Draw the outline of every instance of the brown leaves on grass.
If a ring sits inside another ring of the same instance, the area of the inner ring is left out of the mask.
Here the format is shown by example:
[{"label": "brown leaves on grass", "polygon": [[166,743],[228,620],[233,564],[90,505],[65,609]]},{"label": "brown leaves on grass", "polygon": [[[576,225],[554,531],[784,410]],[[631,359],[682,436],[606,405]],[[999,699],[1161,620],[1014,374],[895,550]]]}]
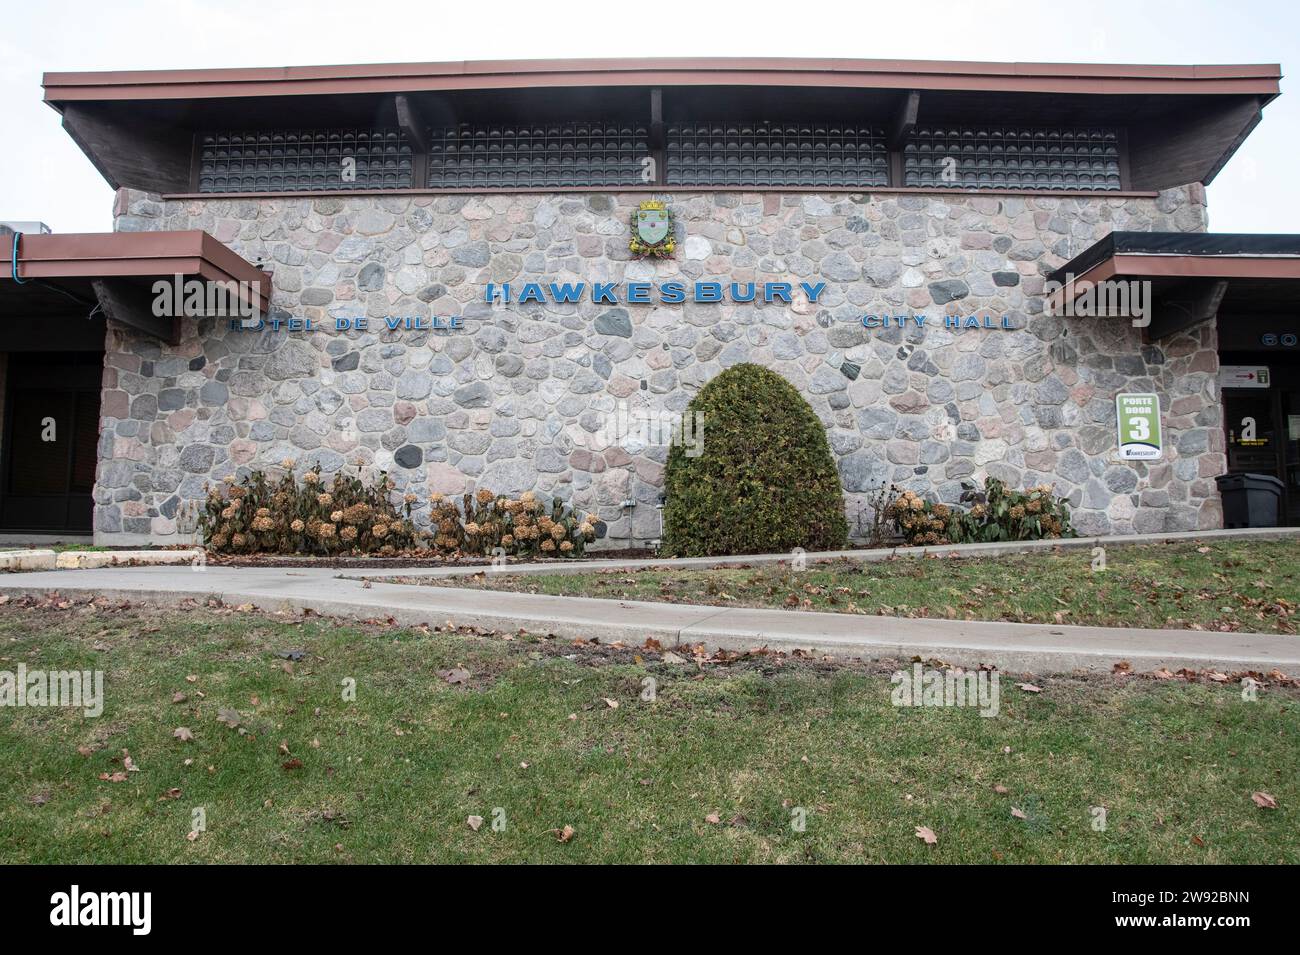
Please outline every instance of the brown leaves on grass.
[{"label": "brown leaves on grass", "polygon": [[915,826],[915,833],[916,837],[922,840],[928,845],[933,845],[937,844],[937,835],[931,828],[924,826]]},{"label": "brown leaves on grass", "polygon": [[456,685],[468,683],[471,675],[469,670],[460,667],[436,671],[437,675],[449,685]]},{"label": "brown leaves on grass", "polygon": [[566,825],[560,829],[552,829],[547,831],[555,834],[557,841],[561,843],[567,843],[571,841],[575,834],[575,829],[570,825]]},{"label": "brown leaves on grass", "polygon": [[1278,806],[1276,799],[1271,795],[1265,792],[1252,792],[1251,799],[1258,807],[1266,809],[1276,810]]},{"label": "brown leaves on grass", "polygon": [[172,734],[174,738],[183,742],[193,741],[194,737],[192,731],[187,727],[182,726],[175,729]]}]

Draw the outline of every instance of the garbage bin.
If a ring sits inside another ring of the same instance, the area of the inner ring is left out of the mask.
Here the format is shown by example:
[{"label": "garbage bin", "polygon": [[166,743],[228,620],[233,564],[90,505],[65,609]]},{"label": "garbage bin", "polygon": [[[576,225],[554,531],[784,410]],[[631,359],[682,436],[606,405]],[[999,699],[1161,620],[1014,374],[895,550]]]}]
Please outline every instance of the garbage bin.
[{"label": "garbage bin", "polygon": [[1273,476],[1253,473],[1223,474],[1216,479],[1222,500],[1225,528],[1255,527],[1278,527],[1279,504],[1284,487],[1282,481]]}]

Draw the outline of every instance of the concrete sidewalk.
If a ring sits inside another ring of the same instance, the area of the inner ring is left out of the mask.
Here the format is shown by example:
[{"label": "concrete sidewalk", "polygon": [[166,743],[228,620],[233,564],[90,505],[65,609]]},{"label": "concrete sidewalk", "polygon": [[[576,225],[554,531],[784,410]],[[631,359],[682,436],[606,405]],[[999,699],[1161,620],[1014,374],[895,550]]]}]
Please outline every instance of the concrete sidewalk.
[{"label": "concrete sidewalk", "polygon": [[174,606],[183,600],[215,597],[228,605],[253,604],[264,610],[312,610],[320,614],[355,619],[390,618],[403,625],[450,623],[508,632],[520,630],[638,646],[652,636],[666,648],[683,644],[742,650],[765,646],[786,652],[796,649],[845,657],[876,658],[937,658],[967,667],[987,663],[1012,672],[1058,672],[1083,669],[1108,671],[1117,660],[1128,660],[1135,670],[1194,668],[1300,671],[1300,636],[1109,628],[898,618],[781,610],[729,608],[522,594],[365,581],[357,570],[346,576],[331,568],[235,568],[210,565],[200,570],[170,567],[114,568],[25,573],[0,578],[0,593],[40,595],[55,591],[67,596],[97,596]]}]

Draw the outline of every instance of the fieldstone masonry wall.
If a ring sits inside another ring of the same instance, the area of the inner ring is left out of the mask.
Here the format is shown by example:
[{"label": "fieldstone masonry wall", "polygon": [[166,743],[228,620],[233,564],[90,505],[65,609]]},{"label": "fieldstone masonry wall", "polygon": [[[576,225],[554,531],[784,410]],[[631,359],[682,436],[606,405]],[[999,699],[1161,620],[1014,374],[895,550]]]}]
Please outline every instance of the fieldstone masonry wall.
[{"label": "fieldstone masonry wall", "polygon": [[[108,333],[95,516],[96,540],[109,543],[167,539],[185,530],[183,504],[202,498],[204,483],[290,458],[333,470],[359,462],[369,471],[390,470],[402,489],[458,493],[467,488],[554,493],[602,516],[607,546],[632,545],[657,537],[665,447],[592,447],[590,439],[622,408],[682,411],[698,388],[731,364],[749,360],[774,368],[804,393],[825,425],[842,474],[852,523],[869,489],[889,480],[952,502],[964,478],[994,476],[1020,487],[1048,481],[1070,498],[1077,526],[1085,533],[1157,532],[1221,526],[1214,476],[1224,470],[1214,323],[1149,346],[1126,319],[1055,318],[1042,313],[1044,275],[1113,229],[1202,231],[1206,226],[1203,188],[1193,185],[1152,198],[669,193],[679,235],[677,256],[662,262],[628,260],[629,216],[644,195],[592,194],[166,200],[136,192],[119,196],[118,230],[203,229],[273,272],[275,315],[315,319],[314,332],[233,332],[222,321],[186,319],[184,340],[175,348],[117,326]],[[534,304],[492,307],[482,302],[486,282],[671,280],[827,282],[816,304]],[[1120,391],[1157,391],[1163,399],[1166,458],[1153,464],[1117,462],[1113,396]],[[463,331],[335,332],[335,316],[464,315]],[[946,330],[941,315],[1009,314],[1017,330]],[[930,315],[926,328],[866,330],[863,314]]]}]

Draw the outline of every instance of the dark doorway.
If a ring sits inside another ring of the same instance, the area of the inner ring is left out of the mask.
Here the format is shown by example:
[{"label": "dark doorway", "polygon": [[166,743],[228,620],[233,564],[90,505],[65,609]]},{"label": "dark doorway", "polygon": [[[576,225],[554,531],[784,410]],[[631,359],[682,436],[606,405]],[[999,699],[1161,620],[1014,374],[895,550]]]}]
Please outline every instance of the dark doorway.
[{"label": "dark doorway", "polygon": [[[1278,478],[1285,485],[1279,509],[1279,522],[1284,525],[1300,525],[1300,350],[1279,345],[1268,351],[1258,350],[1220,353],[1221,375],[1228,472],[1265,474]],[[1256,376],[1249,387],[1231,387],[1232,368],[1242,369],[1237,377]],[[1263,371],[1264,381],[1258,380]]]},{"label": "dark doorway", "polygon": [[0,531],[15,532],[86,534],[92,533],[93,491],[96,470],[103,354],[93,352],[16,352],[8,354],[5,382],[3,444],[0,448]]}]

